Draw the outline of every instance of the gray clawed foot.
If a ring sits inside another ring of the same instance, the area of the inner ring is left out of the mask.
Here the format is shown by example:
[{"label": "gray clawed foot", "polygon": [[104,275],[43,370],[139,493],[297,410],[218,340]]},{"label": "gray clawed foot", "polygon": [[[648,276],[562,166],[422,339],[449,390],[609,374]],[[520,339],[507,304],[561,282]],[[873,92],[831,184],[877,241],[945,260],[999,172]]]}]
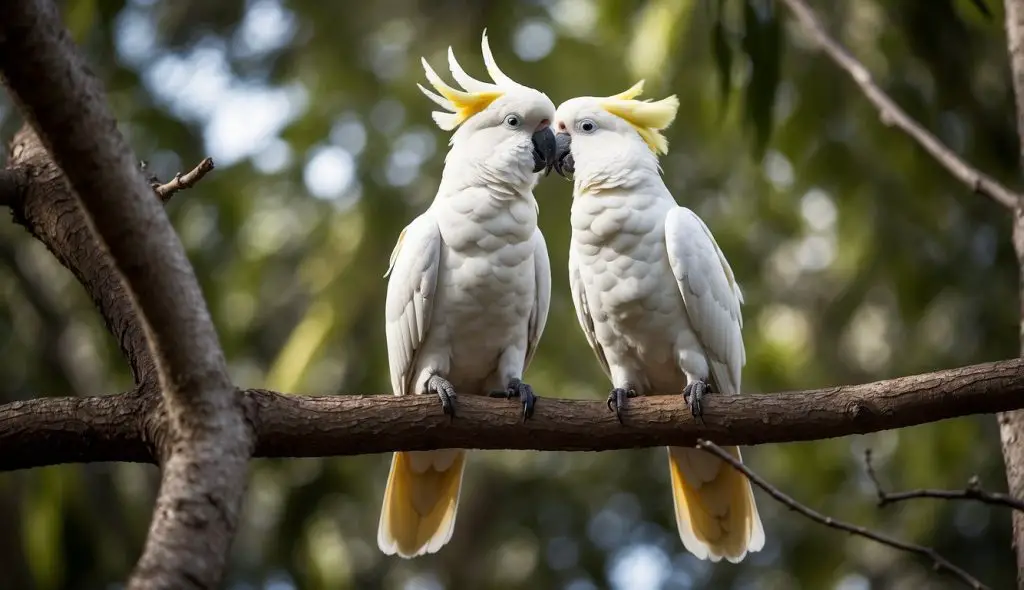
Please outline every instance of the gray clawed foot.
[{"label": "gray clawed foot", "polygon": [[683,393],[684,399],[687,403],[693,416],[702,424],[704,423],[702,401],[705,395],[710,392],[710,388],[706,379],[703,378],[690,383],[684,388]]},{"label": "gray clawed foot", "polygon": [[456,412],[455,404],[457,396],[454,388],[450,382],[438,375],[432,375],[428,380],[426,386],[427,391],[438,396],[441,402],[443,413],[454,419]]},{"label": "gray clawed foot", "polygon": [[625,406],[627,399],[637,397],[637,392],[631,388],[627,390],[623,388],[616,388],[611,390],[606,402],[606,404],[610,411],[614,411],[619,422],[623,423],[621,413]]},{"label": "gray clawed foot", "polygon": [[517,378],[513,378],[509,383],[505,391],[496,391],[489,394],[490,397],[502,397],[506,399],[520,398],[523,408],[523,420],[524,422],[533,416],[537,398],[534,393],[531,386]]}]

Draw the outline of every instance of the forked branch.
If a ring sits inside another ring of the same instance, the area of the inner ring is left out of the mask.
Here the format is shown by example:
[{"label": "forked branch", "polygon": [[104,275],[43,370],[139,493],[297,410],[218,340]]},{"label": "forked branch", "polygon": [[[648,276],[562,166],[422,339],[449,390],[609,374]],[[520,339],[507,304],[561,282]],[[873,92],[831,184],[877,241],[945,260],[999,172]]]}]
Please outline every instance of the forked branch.
[{"label": "forked branch", "polygon": [[865,464],[868,475],[874,485],[879,506],[884,506],[909,500],[925,498],[949,500],[971,500],[994,506],[1005,507],[1024,512],[1024,501],[1019,500],[1007,494],[986,491],[981,486],[978,476],[972,476],[963,490],[930,489],[915,489],[897,492],[889,492],[885,491],[873,466],[871,449],[866,449],[865,454]]},{"label": "forked branch", "polygon": [[865,538],[902,551],[915,554],[930,560],[937,571],[945,571],[956,577],[967,586],[976,590],[985,590],[989,587],[939,554],[931,548],[897,539],[875,531],[826,516],[797,501],[766,481],[715,443],[705,440],[699,440],[696,447],[713,454],[746,476],[750,482],[793,511],[811,520],[827,527]]}]

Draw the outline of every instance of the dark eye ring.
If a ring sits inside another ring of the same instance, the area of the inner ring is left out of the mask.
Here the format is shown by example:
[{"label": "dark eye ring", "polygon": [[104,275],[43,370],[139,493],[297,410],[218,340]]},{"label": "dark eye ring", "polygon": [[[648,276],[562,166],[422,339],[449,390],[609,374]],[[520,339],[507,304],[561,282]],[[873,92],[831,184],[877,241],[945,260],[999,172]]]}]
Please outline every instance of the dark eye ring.
[{"label": "dark eye ring", "polygon": [[511,114],[506,117],[504,122],[508,127],[513,128],[517,128],[521,125],[521,121],[519,115]]}]

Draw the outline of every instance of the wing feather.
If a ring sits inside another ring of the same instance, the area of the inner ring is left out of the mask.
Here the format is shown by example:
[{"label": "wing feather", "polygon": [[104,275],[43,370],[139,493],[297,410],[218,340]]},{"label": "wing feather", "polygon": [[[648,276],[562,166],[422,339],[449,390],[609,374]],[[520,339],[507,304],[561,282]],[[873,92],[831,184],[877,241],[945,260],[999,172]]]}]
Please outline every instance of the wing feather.
[{"label": "wing feather", "polygon": [[611,375],[608,362],[603,349],[597,340],[592,314],[586,296],[585,288],[580,274],[575,251],[570,247],[569,258],[569,269],[570,287],[578,321],[606,376],[611,380]]},{"label": "wing feather", "polygon": [[742,294],[731,268],[710,231],[701,219],[687,207],[677,207],[669,211],[665,224],[665,237],[669,261],[685,306],[692,327],[696,332],[708,358],[713,379],[722,393],[739,393],[742,371],[746,358],[742,335]]},{"label": "wing feather", "polygon": [[535,299],[529,321],[527,350],[524,365],[524,372],[529,366],[537,347],[547,321],[550,306],[551,288],[551,277],[550,262],[545,240],[540,230],[536,229],[533,238],[534,245],[535,283]]},{"label": "wing feather", "polygon": [[412,221],[401,233],[392,255],[388,271],[385,276],[390,275],[385,306],[386,334],[391,382],[395,395],[410,395],[417,353],[425,340],[431,321],[440,263],[442,242],[438,225],[431,212],[427,211]]}]

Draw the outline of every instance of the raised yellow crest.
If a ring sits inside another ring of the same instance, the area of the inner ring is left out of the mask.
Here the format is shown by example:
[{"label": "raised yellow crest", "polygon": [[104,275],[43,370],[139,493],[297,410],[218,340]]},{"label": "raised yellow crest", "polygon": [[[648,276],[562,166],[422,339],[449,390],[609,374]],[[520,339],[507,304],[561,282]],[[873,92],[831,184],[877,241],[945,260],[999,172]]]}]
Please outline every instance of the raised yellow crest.
[{"label": "raised yellow crest", "polygon": [[500,70],[492,56],[485,28],[483,33],[481,46],[486,68],[494,83],[490,83],[478,80],[468,75],[458,63],[451,47],[447,48],[449,68],[455,80],[464,90],[454,88],[443,81],[423,57],[421,60],[427,79],[439,94],[433,92],[418,84],[419,89],[430,99],[448,112],[433,111],[432,118],[442,130],[450,131],[471,117],[481,112],[508,90],[520,86]]},{"label": "raised yellow crest", "polygon": [[631,125],[656,154],[666,154],[668,150],[668,141],[660,131],[666,128],[673,122],[680,104],[675,94],[655,102],[648,100],[640,101],[635,98],[643,93],[644,80],[641,80],[630,88],[618,94],[601,99],[600,104],[602,108],[611,114],[621,118]]}]

